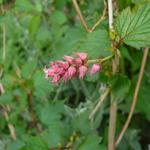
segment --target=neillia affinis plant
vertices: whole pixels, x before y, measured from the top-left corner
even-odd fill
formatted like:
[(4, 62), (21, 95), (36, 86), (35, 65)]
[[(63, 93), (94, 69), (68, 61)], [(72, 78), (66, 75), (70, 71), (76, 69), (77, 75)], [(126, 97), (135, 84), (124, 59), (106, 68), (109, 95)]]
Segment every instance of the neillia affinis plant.
[(0, 67), (0, 150), (107, 150), (147, 150), (150, 143), (150, 110), (149, 96), (150, 82), (150, 67), (148, 53), (148, 49), (150, 46), (150, 0), (58, 0), (0, 0)]

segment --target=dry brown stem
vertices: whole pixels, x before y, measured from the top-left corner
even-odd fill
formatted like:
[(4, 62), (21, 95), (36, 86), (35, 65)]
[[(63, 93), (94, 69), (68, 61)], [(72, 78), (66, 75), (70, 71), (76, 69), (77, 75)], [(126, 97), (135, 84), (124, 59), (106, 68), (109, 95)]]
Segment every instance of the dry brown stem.
[(116, 146), (119, 144), (125, 133), (131, 121), (135, 108), (137, 101), (139, 91), (143, 75), (146, 62), (148, 55), (148, 53), (149, 49), (147, 48), (145, 48), (141, 64), (141, 66), (137, 82), (135, 89), (133, 98), (129, 114), (128, 115), (127, 119), (117, 139), (115, 145)]
[(106, 18), (107, 9), (107, 5), (105, 1), (105, 0), (104, 1), (104, 9), (102, 15), (99, 19), (93, 26), (92, 28), (89, 28), (85, 19), (85, 18), (82, 13), (76, 0), (72, 0), (73, 4), (78, 15), (83, 26), (87, 32), (93, 32), (98, 25)]

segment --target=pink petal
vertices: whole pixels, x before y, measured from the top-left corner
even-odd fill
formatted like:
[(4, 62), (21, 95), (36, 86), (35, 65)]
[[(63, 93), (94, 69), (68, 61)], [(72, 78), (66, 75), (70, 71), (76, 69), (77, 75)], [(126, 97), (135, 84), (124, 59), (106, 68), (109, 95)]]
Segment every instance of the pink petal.
[(87, 53), (76, 53), (76, 57), (77, 55), (82, 61), (83, 59), (83, 61), (87, 59), (88, 55)]
[(79, 78), (82, 79), (83, 79), (83, 78), (85, 75), (88, 69), (86, 66), (82, 66), (80, 67), (79, 68)]
[(96, 64), (93, 64), (91, 70), (90, 71), (90, 75), (92, 75), (98, 72), (99, 70), (100, 72), (100, 65)]

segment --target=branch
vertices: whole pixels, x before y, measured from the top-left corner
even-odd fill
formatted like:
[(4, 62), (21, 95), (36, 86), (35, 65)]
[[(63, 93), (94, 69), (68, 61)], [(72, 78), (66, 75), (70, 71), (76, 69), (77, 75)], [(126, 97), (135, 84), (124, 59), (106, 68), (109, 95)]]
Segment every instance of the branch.
[(78, 15), (83, 26), (87, 32), (93, 32), (98, 25), (106, 18), (107, 8), (107, 6), (105, 0), (104, 1), (104, 9), (102, 15), (99, 19), (93, 26), (92, 28), (89, 28), (85, 19), (83, 16), (83, 15), (76, 0), (72, 0), (73, 4)]
[(113, 4), (112, 0), (108, 0), (108, 8), (109, 22), (109, 27), (111, 31), (113, 28)]
[[(108, 150), (115, 150), (115, 138), (116, 124), (117, 108), (117, 103), (114, 99), (113, 95), (111, 93), (111, 103), (110, 110), (109, 125), (108, 140)], [(108, 0), (108, 7), (109, 23), (109, 27), (110, 33), (113, 29), (113, 4), (112, 0)], [(112, 61), (112, 69), (114, 75), (117, 71), (119, 63), (119, 58), (117, 54), (116, 54), (113, 60)], [(112, 45), (113, 47), (113, 42)]]
[(115, 150), (115, 138), (116, 124), (117, 110), (117, 104), (113, 97), (112, 93), (111, 95), (111, 100), (110, 113), (109, 124), (109, 128), (108, 143), (108, 150)]
[[(6, 106), (2, 105), (3, 109), (3, 114), (5, 119), (7, 123), (8, 128), (11, 136), (13, 140), (16, 140), (16, 134), (14, 126), (10, 123), (9, 122), (9, 117), (8, 113), (10, 110), (10, 109), (9, 105)], [(3, 33), (3, 51), (2, 58), (4, 62), (6, 58), (6, 29), (5, 22), (2, 27)], [(3, 86), (1, 82), (0, 83), (0, 95), (4, 93), (5, 91)], [(3, 68), (0, 73), (0, 79), (3, 73)], [(3, 12), (4, 14), (4, 11)]]
[(76, 0), (72, 0), (73, 4), (80, 19), (80, 20), (84, 27), (87, 32), (91, 32), (91, 31), (88, 27), (86, 22), (81, 12)]
[(104, 1), (104, 9), (102, 15), (99, 19), (93, 26), (91, 30), (92, 30), (92, 33), (98, 25), (104, 20), (105, 20), (107, 12), (107, 4), (105, 0)]
[[(114, 98), (112, 94), (111, 95), (111, 102), (110, 111), (109, 126), (108, 145), (108, 150), (115, 150), (115, 136), (116, 126), (117, 110), (117, 103)], [(116, 57), (112, 60), (112, 69), (114, 75), (117, 71), (119, 63), (119, 59), (118, 56), (114, 56)]]
[[(9, 118), (8, 111), (10, 111), (9, 104), (7, 107), (3, 105), (2, 106), (3, 110), (3, 114), (5, 119), (7, 123), (8, 128), (12, 139), (15, 140), (16, 140), (16, 132), (14, 126), (10, 123), (9, 122)], [(2, 94), (6, 91), (4, 91), (4, 88), (1, 82), (0, 84), (0, 94)]]
[(97, 111), (98, 111), (100, 107), (108, 95), (110, 91), (110, 89), (108, 88), (106, 89), (105, 90), (105, 91), (100, 97), (99, 101), (96, 106), (90, 114), (89, 117), (90, 120), (92, 120), (92, 119)]
[(145, 48), (141, 64), (141, 66), (137, 82), (136, 87), (135, 89), (133, 98), (129, 114), (127, 119), (122, 129), (122, 130), (119, 135), (117, 140), (116, 141), (115, 146), (117, 146), (120, 142), (124, 135), (131, 121), (135, 108), (137, 101), (139, 91), (143, 75), (146, 62), (148, 55), (148, 53), (149, 49), (147, 48)]

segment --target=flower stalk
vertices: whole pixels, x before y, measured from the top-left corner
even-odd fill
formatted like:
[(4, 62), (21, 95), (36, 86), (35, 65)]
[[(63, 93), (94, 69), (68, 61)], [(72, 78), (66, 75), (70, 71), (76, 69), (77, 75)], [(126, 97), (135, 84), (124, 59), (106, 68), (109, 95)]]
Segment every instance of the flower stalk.
[(102, 63), (111, 59), (115, 56), (113, 55), (109, 56), (108, 56), (101, 59), (88, 60), (87, 64), (88, 63), (89, 64), (93, 63), (102, 64)]

